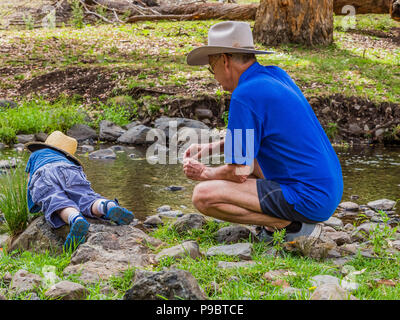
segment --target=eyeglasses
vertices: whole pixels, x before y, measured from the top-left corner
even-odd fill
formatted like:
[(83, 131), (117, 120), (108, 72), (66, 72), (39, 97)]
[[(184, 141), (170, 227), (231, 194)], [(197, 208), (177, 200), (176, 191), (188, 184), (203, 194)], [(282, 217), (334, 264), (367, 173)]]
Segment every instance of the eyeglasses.
[[(214, 75), (214, 73), (215, 75), (214, 68), (220, 57), (221, 57), (225, 54), (221, 54), (214, 62), (215, 63), (210, 63), (209, 67), (208, 68), (209, 72)], [(225, 53), (226, 56), (232, 56), (231, 54)]]

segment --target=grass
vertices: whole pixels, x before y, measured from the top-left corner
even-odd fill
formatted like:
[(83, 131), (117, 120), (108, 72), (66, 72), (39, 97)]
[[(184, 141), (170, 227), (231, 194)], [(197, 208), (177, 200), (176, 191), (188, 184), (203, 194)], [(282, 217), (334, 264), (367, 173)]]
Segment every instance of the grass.
[[(262, 243), (253, 243), (253, 250), (252, 259), (256, 264), (246, 267), (226, 269), (218, 267), (218, 261), (237, 261), (237, 258), (225, 256), (204, 257), (197, 259), (192, 259), (188, 257), (177, 260), (169, 257), (161, 260), (160, 264), (152, 268), (153, 271), (160, 271), (165, 267), (172, 267), (189, 271), (197, 280), (200, 286), (211, 300), (284, 300), (288, 299), (301, 300), (308, 300), (315, 289), (312, 285), (311, 278), (317, 275), (331, 275), (343, 280), (346, 274), (341, 267), (334, 265), (328, 261), (318, 261), (305, 257), (283, 252), (276, 256), (267, 253), (272, 247)], [(52, 268), (59, 279), (72, 281), (83, 284), (89, 291), (87, 300), (108, 300), (121, 299), (127, 290), (131, 288), (135, 269), (131, 268), (125, 271), (122, 276), (112, 276), (109, 280), (88, 285), (79, 281), (79, 275), (63, 275), (63, 269), (69, 264), (71, 257), (71, 251), (56, 255), (47, 252), (43, 253), (23, 252), (17, 251), (9, 254), (0, 252), (0, 279), (8, 272), (13, 274), (21, 268), (44, 277), (44, 270)], [(392, 259), (399, 259), (399, 256), (381, 256), (375, 259), (367, 259), (358, 254), (353, 259), (347, 263), (345, 268), (361, 272), (351, 279), (361, 286), (351, 294), (362, 300), (398, 300), (400, 293), (398, 266)], [(223, 223), (219, 224), (214, 221), (209, 221), (202, 230), (193, 230), (180, 234), (173, 229), (171, 223), (167, 223), (163, 226), (153, 231), (150, 235), (165, 242), (167, 247), (179, 244), (186, 240), (194, 240), (198, 242), (202, 252), (206, 252), (209, 247), (219, 244), (215, 241), (216, 230), (230, 223)], [(293, 293), (285, 293), (279, 285), (274, 285), (263, 277), (267, 271), (282, 269), (292, 271), (292, 275), (284, 277), (291, 287), (300, 289)], [(42, 299), (49, 299), (44, 295), (50, 284), (37, 288), (37, 295)], [(392, 286), (379, 285), (376, 279), (387, 279), (394, 280), (396, 284)], [(26, 299), (27, 294), (7, 297), (13, 299)], [(6, 289), (7, 285), (0, 280), (0, 288)], [(159, 247), (154, 253), (163, 249)], [(105, 292), (104, 287), (109, 288)]]
[(0, 175), (0, 212), (4, 214), (6, 231), (12, 236), (14, 236), (26, 229), (30, 216), (27, 204), (26, 194), (27, 184), (27, 175), (24, 170), (24, 168), (20, 163), (15, 169), (9, 170), (6, 174)]
[(23, 101), (18, 108), (12, 109), (0, 110), (0, 141), (7, 143), (12, 143), (16, 142), (16, 134), (31, 134), (41, 132), (49, 133), (56, 130), (65, 131), (75, 124), (84, 122), (85, 117), (77, 102), (69, 99), (61, 99), (53, 103), (51, 103), (43, 99), (34, 99), (36, 100)]
[[(23, 72), (24, 80), (16, 80), (14, 76), (5, 76), (2, 83), (5, 91), (9, 87), (16, 87), (19, 81), (27, 81), (57, 68), (75, 67), (96, 68), (101, 67), (114, 72), (117, 79), (116, 89), (123, 93), (135, 87), (157, 88), (166, 87), (174, 87), (177, 94), (216, 94), (218, 88), (211, 74), (204, 67), (189, 67), (186, 63), (186, 54), (195, 47), (206, 43), (208, 30), (217, 20), (197, 21), (173, 22), (169, 21), (147, 22), (118, 26), (103, 25), (89, 26), (79, 29), (71, 27), (49, 29), (0, 31), (4, 44), (12, 46), (16, 49), (12, 54), (0, 54), (1, 65), (14, 67), (23, 66), (32, 71)], [(344, 32), (342, 27), (343, 17), (335, 17), (335, 43), (331, 46), (310, 48), (294, 45), (284, 45), (267, 49), (274, 49), (276, 55), (260, 56), (259, 61), (263, 64), (277, 65), (285, 69), (297, 82), (307, 96), (330, 95), (340, 93), (349, 96), (355, 95), (379, 102), (386, 101), (399, 102), (400, 90), (400, 75), (394, 71), (400, 64), (400, 48), (391, 44), (385, 39), (357, 33), (363, 29), (388, 31), (399, 24), (393, 21), (386, 15), (364, 15), (357, 18), (356, 28), (351, 32)], [(127, 69), (141, 71), (134, 75), (124, 74)], [(264, 48), (259, 43), (257, 48)]]

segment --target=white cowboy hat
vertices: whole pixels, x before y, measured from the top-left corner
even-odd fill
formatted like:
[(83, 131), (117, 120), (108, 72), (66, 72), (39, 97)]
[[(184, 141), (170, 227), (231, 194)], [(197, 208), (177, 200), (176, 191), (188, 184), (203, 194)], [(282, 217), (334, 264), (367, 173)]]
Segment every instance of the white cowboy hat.
[(265, 54), (272, 54), (275, 52), (267, 51), (255, 50), (251, 28), (249, 24), (244, 22), (230, 21), (226, 21), (213, 25), (210, 29), (208, 35), (208, 45), (193, 49), (187, 56), (187, 63), (190, 65), (205, 65), (209, 63), (208, 58), (209, 55), (224, 53), (242, 53)]

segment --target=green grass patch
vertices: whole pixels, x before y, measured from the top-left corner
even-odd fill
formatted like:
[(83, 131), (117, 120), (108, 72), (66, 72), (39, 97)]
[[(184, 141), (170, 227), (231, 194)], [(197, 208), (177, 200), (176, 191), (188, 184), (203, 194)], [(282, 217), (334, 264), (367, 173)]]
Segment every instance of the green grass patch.
[(41, 132), (50, 133), (56, 130), (64, 132), (77, 123), (84, 123), (85, 114), (80, 109), (80, 105), (75, 101), (68, 99), (61, 99), (52, 103), (40, 98), (22, 102), (16, 109), (0, 109), (0, 140), (8, 144), (16, 142), (16, 134), (31, 134)]

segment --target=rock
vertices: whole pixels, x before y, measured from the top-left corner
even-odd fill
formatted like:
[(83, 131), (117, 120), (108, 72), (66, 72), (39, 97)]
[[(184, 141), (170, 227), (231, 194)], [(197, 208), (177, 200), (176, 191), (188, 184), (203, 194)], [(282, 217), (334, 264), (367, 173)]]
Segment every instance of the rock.
[(125, 150), (126, 149), (122, 146), (118, 145), (114, 145), (109, 148), (111, 149), (115, 152), (124, 152)]
[(281, 278), (290, 276), (294, 276), (298, 275), (296, 273), (289, 270), (284, 269), (281, 269), (277, 270), (273, 270), (266, 272), (262, 277), (268, 281), (274, 281)]
[[(213, 137), (212, 132), (208, 129), (182, 127), (178, 130), (176, 134), (173, 135), (169, 142), (171, 147), (175, 144), (174, 143), (178, 146), (182, 146), (186, 143), (192, 144), (193, 143), (199, 143), (197, 144), (205, 143), (209, 143)], [(215, 140), (220, 140), (216, 137), (214, 137)]]
[(35, 135), (35, 139), (36, 141), (45, 142), (48, 137), (49, 136), (45, 133), (41, 132), (40, 133), (36, 133)]
[(32, 291), (34, 290), (41, 285), (42, 281), (41, 277), (35, 274), (30, 273), (25, 270), (21, 269), (16, 272), (12, 278), (9, 290), (14, 291), (16, 295), (26, 292)]
[(173, 211), (163, 211), (158, 214), (159, 216), (171, 218), (175, 218), (182, 217), (184, 215), (181, 211), (177, 210)]
[(127, 144), (139, 144), (137, 145), (153, 143), (151, 142), (153, 141), (147, 141), (146, 137), (149, 131), (153, 129), (144, 125), (139, 125), (131, 128), (127, 131), (124, 133), (117, 139), (118, 143)]
[(400, 240), (396, 240), (392, 242), (392, 247), (395, 248), (395, 249), (400, 251)]
[(236, 243), (242, 240), (249, 240), (254, 241), (256, 240), (256, 236), (247, 228), (246, 227), (237, 225), (238, 226), (230, 226), (222, 228), (217, 231), (216, 238), (217, 242), (222, 243)]
[(122, 127), (125, 129), (128, 130), (132, 128), (141, 124), (139, 121), (134, 121)]
[(369, 235), (371, 231), (375, 229), (379, 224), (375, 223), (367, 222), (360, 225), (355, 229), (355, 233), (366, 233), (364, 234)]
[(346, 264), (348, 262), (352, 260), (353, 259), (347, 256), (343, 257), (337, 258), (331, 260), (334, 265), (338, 266), (342, 266)]
[(201, 108), (199, 107), (195, 109), (195, 116), (200, 120), (207, 119), (211, 119), (213, 118), (213, 114), (211, 110), (206, 108)]
[(379, 130), (378, 128), (375, 132), (375, 137), (377, 138), (383, 135), (385, 131), (385, 129), (381, 128)]
[(183, 233), (193, 229), (200, 229), (206, 224), (206, 220), (204, 216), (200, 214), (197, 214), (193, 213), (191, 214), (187, 214), (181, 217), (175, 221), (172, 225), (173, 228), (179, 233)]
[(88, 152), (92, 152), (94, 151), (94, 147), (90, 145), (83, 145), (81, 146), (80, 147), (81, 151), (85, 153)]
[(166, 137), (170, 139), (170, 127), (172, 135), (175, 134), (174, 129), (172, 128), (176, 128), (177, 132), (180, 128), (185, 127), (194, 128), (205, 129), (209, 129), (209, 127), (202, 122), (201, 121), (184, 118), (177, 118), (161, 117), (155, 121), (154, 126), (156, 128), (163, 131)]
[(10, 160), (0, 160), (0, 169), (8, 169), (15, 168), (17, 165), (17, 161), (18, 163), (17, 159), (14, 158)]
[(4, 143), (0, 143), (0, 151), (5, 149), (6, 145)]
[(343, 227), (343, 221), (338, 218), (334, 217), (330, 217), (328, 220), (323, 222), (326, 225), (336, 229), (339, 229)]
[(85, 287), (80, 284), (69, 281), (62, 281), (57, 283), (52, 286), (45, 292), (45, 296), (51, 299), (70, 300), (83, 300), (89, 292)]
[[(0, 248), (1, 248), (5, 247), (8, 241), (9, 241), (9, 237), (8, 234), (0, 234)], [(1, 224), (1, 220), (0, 222)]]
[(3, 300), (7, 300), (5, 296), (1, 294), (0, 295), (0, 301)]
[(345, 232), (350, 232), (354, 230), (355, 229), (354, 225), (353, 225), (349, 223), (347, 223), (343, 228), (343, 230), (347, 231)]
[(19, 143), (26, 144), (26, 143), (31, 142), (35, 140), (35, 135), (31, 134), (21, 134), (16, 136), (18, 144)]
[(95, 130), (84, 124), (76, 124), (71, 128), (67, 131), (67, 135), (72, 137), (76, 139), (78, 143), (82, 142), (86, 140), (97, 140), (98, 136)]
[(8, 249), (9, 252), (19, 249), (23, 251), (33, 251), (43, 253), (47, 251), (62, 253), (63, 244), (67, 235), (69, 231), (69, 227), (65, 226), (58, 229), (51, 229), (50, 225), (45, 220), (44, 216), (40, 216), (31, 222), (27, 228), (13, 241)]
[(355, 255), (357, 253), (359, 246), (355, 243), (347, 243), (340, 246), (340, 250), (344, 252), (345, 253)]
[(149, 227), (156, 227), (161, 226), (163, 225), (163, 221), (161, 219), (158, 215), (154, 215), (146, 218), (146, 219), (143, 223), (144, 226)]
[(155, 257), (156, 261), (160, 261), (163, 257), (171, 257), (177, 259), (178, 259), (182, 258), (186, 256), (190, 256), (193, 260), (194, 259), (201, 257), (202, 255), (200, 251), (198, 243), (195, 241), (186, 241), (182, 243), (173, 247), (167, 248), (159, 252)]
[(282, 289), (282, 293), (288, 295), (289, 297), (294, 296), (297, 294), (299, 294), (299, 296), (302, 292), (302, 290), (298, 288), (290, 287), (291, 286), (287, 287), (283, 287)]
[(18, 144), (14, 144), (13, 147), (16, 152), (22, 152), (26, 149), (25, 148), (24, 144), (20, 143), (16, 143)]
[(354, 123), (349, 125), (348, 129), (351, 134), (358, 135), (363, 133), (363, 129), (357, 124)]
[(157, 207), (157, 212), (161, 212), (170, 211), (172, 210), (170, 206), (168, 205), (164, 205), (162, 206), (158, 208)]
[(13, 109), (18, 107), (18, 104), (15, 102), (9, 100), (1, 99), (0, 102), (0, 108), (9, 109)]
[(318, 275), (311, 278), (311, 280), (312, 286), (314, 286), (318, 287), (324, 284), (335, 284), (340, 285), (340, 279), (339, 279), (336, 277), (329, 275)]
[(339, 246), (346, 243), (351, 243), (351, 239), (350, 235), (345, 232), (339, 231), (335, 231), (337, 232), (332, 232), (326, 233), (326, 236), (330, 239), (334, 241)]
[(215, 246), (208, 249), (206, 256), (210, 257), (211, 256), (219, 255), (236, 256), (243, 260), (251, 260), (251, 257), (253, 246), (251, 243), (238, 243), (236, 244), (219, 246)]
[(175, 186), (171, 185), (173, 186), (169, 186), (164, 189), (168, 191), (174, 191), (172, 192), (184, 190), (185, 188), (181, 186)]
[(349, 211), (358, 211), (359, 209), (359, 205), (353, 202), (343, 202), (339, 204), (339, 208)]
[(254, 261), (245, 261), (233, 262), (219, 261), (218, 264), (218, 268), (224, 269), (228, 269), (244, 267), (248, 267), (258, 264)]
[(311, 296), (311, 300), (356, 300), (356, 298), (337, 284), (333, 283), (326, 283), (316, 288), (316, 289)]
[(190, 272), (177, 269), (171, 269), (164, 271), (156, 272), (136, 270), (132, 288), (128, 290), (124, 296), (124, 300), (159, 300), (163, 299), (172, 300), (180, 299), (187, 300), (205, 300), (207, 299), (205, 295), (201, 290), (196, 280)]
[(378, 210), (389, 211), (393, 209), (396, 203), (396, 202), (391, 200), (385, 199), (381, 199), (379, 200), (373, 201), (368, 203), (367, 205), (371, 208), (375, 210)]
[(6, 272), (3, 276), (2, 280), (4, 284), (8, 285), (10, 284), (12, 280), (12, 276), (10, 272)]
[(112, 149), (101, 149), (90, 153), (89, 155), (89, 159), (109, 160), (111, 160), (116, 159), (116, 155)]
[(70, 265), (64, 269), (64, 274), (68, 275), (72, 274), (81, 273), (80, 280), (86, 283), (92, 283), (101, 280), (107, 280), (112, 276), (120, 276), (123, 272), (129, 268), (136, 267), (136, 268), (145, 267), (155, 262), (154, 255), (149, 247), (157, 247), (163, 243), (159, 240), (151, 237), (131, 224), (116, 226), (107, 222), (103, 223), (99, 224), (91, 223), (87, 237), (87, 241), (79, 246), (72, 256)]
[(99, 136), (100, 140), (108, 141), (113, 142), (117, 140), (120, 136), (126, 132), (127, 131), (123, 129), (110, 121), (106, 120), (104, 120), (100, 122), (99, 127)]

